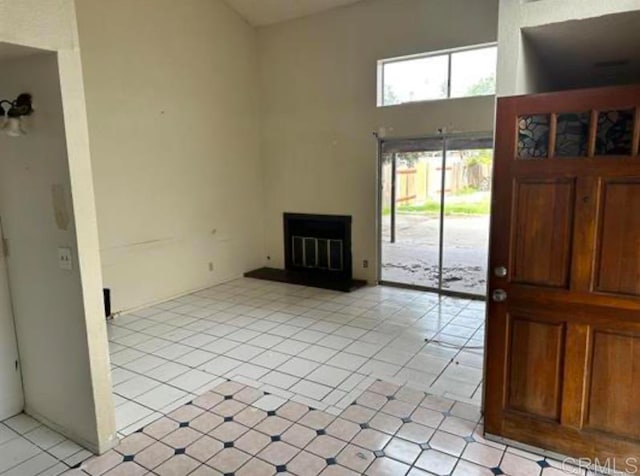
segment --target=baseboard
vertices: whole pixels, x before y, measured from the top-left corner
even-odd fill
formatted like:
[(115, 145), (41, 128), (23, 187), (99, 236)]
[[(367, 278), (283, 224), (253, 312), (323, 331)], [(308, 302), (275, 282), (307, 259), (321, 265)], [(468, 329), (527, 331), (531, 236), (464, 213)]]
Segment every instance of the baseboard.
[(27, 406), (24, 411), (25, 413), (49, 428), (53, 430), (96, 455), (100, 455), (117, 446), (119, 442), (116, 432), (111, 436), (106, 443), (101, 446), (93, 442), (86, 440), (68, 429), (50, 420)]
[(134, 307), (112, 312), (112, 317), (116, 318), (120, 315), (132, 313), (136, 311), (148, 308), (164, 302), (186, 296), (217, 286), (239, 279), (243, 277), (243, 272), (232, 276), (226, 277), (212, 284), (208, 284), (204, 286), (180, 292), (179, 293), (156, 299)]

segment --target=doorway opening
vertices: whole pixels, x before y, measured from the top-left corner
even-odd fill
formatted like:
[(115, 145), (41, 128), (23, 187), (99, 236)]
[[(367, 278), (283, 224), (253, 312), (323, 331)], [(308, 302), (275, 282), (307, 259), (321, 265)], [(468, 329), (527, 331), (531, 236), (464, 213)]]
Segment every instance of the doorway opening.
[[(27, 418), (35, 420), (29, 428), (34, 429), (41, 424), (60, 435), (59, 442), (65, 437), (94, 452), (103, 452), (116, 442), (110, 386), (106, 325), (102, 318), (101, 273), (93, 196), (85, 127), (83, 127), (84, 97), (77, 97), (74, 85), (81, 84), (81, 72), (69, 54), (0, 42), (0, 63), (4, 67), (0, 82), (0, 96), (3, 100), (3, 116), (7, 117), (0, 139), (0, 213), (2, 224), (0, 259), (0, 420), (8, 425)], [(27, 94), (32, 96), (37, 106), (32, 118), (10, 116), (16, 99)], [(32, 456), (41, 451), (29, 441), (29, 436), (18, 431), (17, 441), (22, 441)]]
[(439, 292), (445, 294), (483, 299), (486, 295), (489, 227), (493, 154), (493, 138), (491, 133), (477, 133), (406, 139), (383, 139), (379, 145), (379, 202), (380, 223), (379, 232), (379, 280), (381, 284), (396, 285)]

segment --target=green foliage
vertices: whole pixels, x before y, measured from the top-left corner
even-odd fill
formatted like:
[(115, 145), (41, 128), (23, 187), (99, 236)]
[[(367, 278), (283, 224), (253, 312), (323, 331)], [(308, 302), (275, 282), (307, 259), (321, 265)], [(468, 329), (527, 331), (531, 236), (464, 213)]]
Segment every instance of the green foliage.
[(465, 158), (465, 162), (467, 166), (470, 166), (478, 164), (491, 165), (493, 161), (493, 157), (492, 150), (480, 150), (478, 154), (471, 155)]
[(398, 166), (403, 165), (409, 168), (415, 167), (417, 163), (420, 159), (424, 157), (424, 153), (420, 152), (405, 152), (398, 155)]
[(469, 96), (473, 96), (488, 95), (495, 94), (495, 85), (496, 81), (495, 74), (482, 78), (477, 82), (468, 88), (466, 95)]
[(397, 95), (393, 89), (390, 84), (384, 84), (383, 99), (383, 105), (391, 105), (398, 104), (401, 102)]
[(476, 187), (468, 186), (464, 186), (454, 192), (453, 191), (453, 195), (459, 196), (462, 195), (470, 195), (478, 192), (478, 190)]
[[(488, 196), (479, 201), (469, 202), (447, 203), (445, 199), (444, 216), (455, 215), (468, 215), (472, 216), (481, 215), (488, 215), (490, 212), (490, 198)], [(397, 207), (397, 213), (410, 213), (430, 215), (438, 215), (440, 212), (440, 203), (436, 201), (430, 200), (420, 205), (405, 205)], [(383, 215), (390, 215), (390, 209), (386, 207), (383, 211)]]

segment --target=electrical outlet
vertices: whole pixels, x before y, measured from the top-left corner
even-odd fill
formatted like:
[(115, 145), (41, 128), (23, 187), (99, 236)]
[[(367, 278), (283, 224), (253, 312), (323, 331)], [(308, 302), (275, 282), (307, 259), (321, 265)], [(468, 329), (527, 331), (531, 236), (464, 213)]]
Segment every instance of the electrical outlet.
[(368, 260), (363, 260), (363, 268), (366, 268), (364, 269), (368, 268), (369, 264)]
[(70, 248), (66, 247), (59, 247), (58, 250), (58, 260), (59, 268), (63, 270), (72, 270), (73, 268), (72, 256), (72, 252)]

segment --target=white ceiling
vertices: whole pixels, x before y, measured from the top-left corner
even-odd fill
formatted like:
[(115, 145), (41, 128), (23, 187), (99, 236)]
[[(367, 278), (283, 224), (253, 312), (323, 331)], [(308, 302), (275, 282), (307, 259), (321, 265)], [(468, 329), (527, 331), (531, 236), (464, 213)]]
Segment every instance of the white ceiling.
[(255, 26), (261, 26), (268, 25), (313, 14), (347, 5), (356, 3), (361, 0), (226, 0), (229, 5), (233, 8), (251, 24)]
[(570, 89), (584, 87), (592, 87), (640, 82), (640, 27), (640, 11), (602, 16), (594, 18), (547, 25), (530, 29), (524, 31), (525, 37), (537, 52), (543, 64), (544, 73), (551, 82), (552, 89)]

